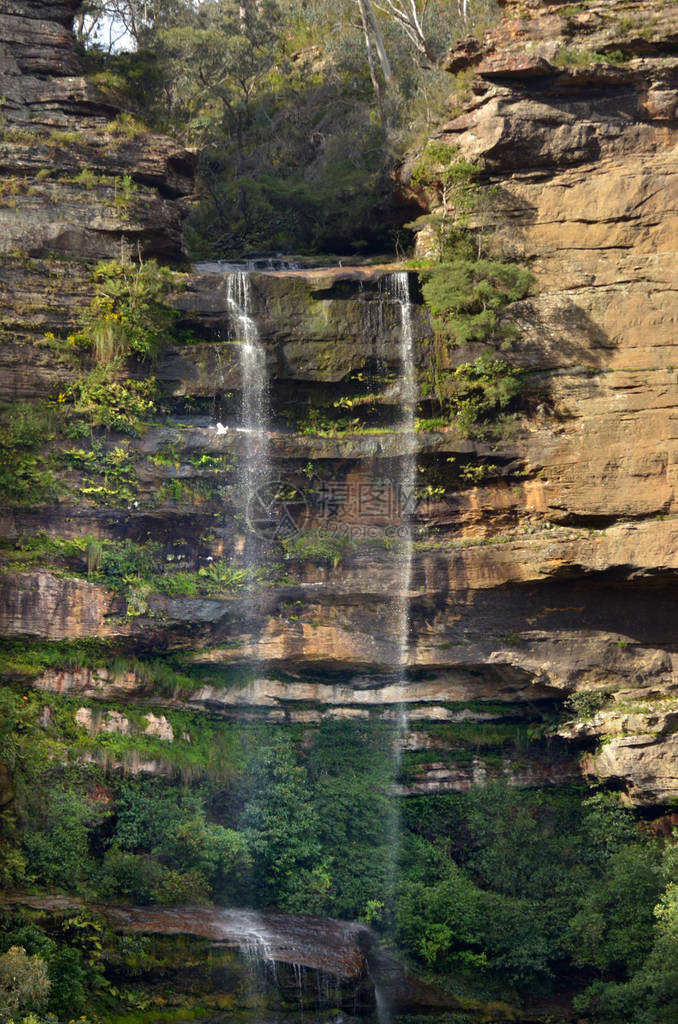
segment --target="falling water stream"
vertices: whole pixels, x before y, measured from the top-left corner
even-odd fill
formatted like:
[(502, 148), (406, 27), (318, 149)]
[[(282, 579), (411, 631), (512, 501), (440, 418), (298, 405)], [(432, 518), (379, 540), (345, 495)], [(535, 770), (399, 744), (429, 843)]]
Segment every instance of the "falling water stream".
[(409, 597), (412, 580), (413, 540), (412, 531), (412, 518), (415, 503), (416, 463), (416, 449), (415, 416), (417, 400), (417, 386), (414, 356), (414, 336), (412, 312), (409, 290), (409, 275), (405, 270), (392, 274), (392, 288), (400, 309), (401, 420), (399, 425), (402, 436), (402, 449), (397, 487), (401, 537), (400, 560), (398, 579), (398, 599), (397, 632), (399, 640), (399, 662), (402, 683), (409, 657), (409, 623), (410, 618)]
[(228, 271), (226, 297), (237, 335), (242, 386), (240, 418), (240, 427), (245, 436), (244, 450), (240, 463), (241, 506), (245, 514), (253, 514), (259, 488), (266, 483), (270, 475), (269, 433), (270, 419), (269, 385), (265, 349), (262, 343), (257, 325), (252, 315), (252, 293), (250, 275), (246, 270), (232, 269)]
[[(397, 475), (393, 482), (397, 500), (399, 542), (396, 548), (395, 594), (392, 600), (396, 642), (395, 672), (397, 683), (402, 691), (406, 689), (410, 650), (409, 638), (410, 626), (410, 599), (413, 569), (413, 515), (415, 507), (415, 490), (417, 466), (417, 442), (415, 430), (415, 417), (417, 401), (417, 386), (414, 347), (414, 329), (408, 272), (398, 271), (389, 276), (385, 283), (386, 294), (398, 303), (400, 324), (399, 343), (400, 383), (399, 395), (401, 412), (397, 428), (400, 440), (400, 452)], [(408, 705), (403, 692), (395, 712), (395, 728), (393, 740), (393, 781), (398, 784), (402, 763), (402, 755), (408, 729)], [(394, 794), (391, 804), (391, 819), (388, 824), (389, 828), (391, 888), (392, 894), (396, 891), (401, 841), (401, 820), (398, 799)], [(389, 1024), (392, 1015), (386, 988), (375, 984), (378, 1018), (381, 1024)]]

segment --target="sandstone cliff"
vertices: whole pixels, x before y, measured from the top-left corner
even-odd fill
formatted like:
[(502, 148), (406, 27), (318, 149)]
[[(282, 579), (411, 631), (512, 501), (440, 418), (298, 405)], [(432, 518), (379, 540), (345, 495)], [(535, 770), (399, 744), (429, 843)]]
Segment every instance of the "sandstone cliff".
[[(162, 706), (200, 708), (212, 714), (314, 724), (326, 715), (390, 715), (405, 700), (417, 726), (406, 739), (415, 764), (407, 785), (416, 792), (466, 788), (489, 771), (520, 785), (554, 784), (587, 774), (621, 787), (633, 802), (660, 805), (675, 797), (676, 628), (675, 369), (672, 365), (676, 314), (676, 4), (662, 6), (652, 24), (635, 22), (620, 4), (589, 4), (573, 13), (560, 4), (525, 2), (480, 44), (465, 43), (449, 57), (450, 70), (474, 66), (473, 93), (439, 138), (484, 164), (486, 180), (499, 189), (490, 244), (530, 264), (537, 280), (536, 294), (512, 310), (524, 338), (515, 357), (529, 372), (532, 401), (514, 437), (491, 446), (463, 440), (453, 429), (419, 435), (419, 464), (424, 480), (443, 478), (447, 497), (422, 507), (411, 585), (407, 680), (396, 678), (393, 606), (383, 596), (403, 586), (397, 558), (387, 547), (347, 542), (340, 551), (286, 553), (259, 600), (227, 587), (177, 595), (142, 586), (123, 592), (87, 578), (86, 557), (36, 566), (8, 557), (0, 625), (5, 636), (49, 639), (104, 638), (122, 655), (180, 651), (195, 674), (193, 690), (160, 696), (143, 672), (112, 673), (100, 664), (37, 673), (36, 687), (89, 700), (140, 699)], [(184, 259), (175, 198), (190, 191), (191, 155), (121, 119), (79, 76), (68, 25), (75, 3), (17, 5), (3, 0), (0, 94), (5, 96), (0, 158), (6, 178), (0, 209), (2, 313), (0, 387), (5, 398), (53, 398), (75, 371), (58, 361), (45, 336), (68, 334), (91, 291), (91, 261), (128, 253), (179, 263)], [(175, 302), (193, 343), (167, 345), (154, 372), (165, 393), (167, 418), (131, 441), (106, 440), (105, 450), (123, 446), (136, 478), (134, 496), (101, 503), (84, 495), (79, 477), (54, 505), (7, 507), (3, 522), (9, 548), (43, 529), (52, 536), (162, 544), (162, 560), (179, 558), (194, 573), (243, 546), (231, 492), (240, 443), (236, 434), (218, 435), (207, 423), (234, 406), (240, 373), (228, 332), (229, 302), (212, 275), (190, 275)], [(398, 305), (382, 301), (387, 267), (254, 275), (254, 310), (266, 342), (277, 424), (271, 444), (279, 473), (314, 493), (328, 477), (355, 487), (394, 472), (410, 441), (387, 428), (396, 408)], [(375, 431), (299, 429), (300, 412), (360, 399), (360, 380), (379, 364), (383, 380), (373, 401)], [(531, 723), (536, 741), (520, 751), (493, 739), (489, 761), (455, 726), (489, 721), (515, 731)], [(595, 716), (555, 728), (564, 697), (581, 690)], [(431, 329), (421, 304), (414, 311), (420, 370), (425, 373)], [(459, 471), (466, 465), (487, 467), (476, 485)], [(427, 728), (427, 723), (446, 723), (448, 735)], [(401, 186), (413, 198), (404, 165)]]
[(464, 571), (477, 581), (473, 615), (483, 606), (501, 607), (506, 630), (519, 634), (523, 642), (511, 655), (494, 649), (488, 659), (523, 670), (550, 686), (600, 689), (614, 703), (583, 730), (606, 740), (603, 750), (585, 763), (588, 771), (619, 782), (639, 800), (668, 799), (673, 759), (670, 719), (674, 673), (672, 597), (675, 575), (672, 523), (675, 512), (673, 417), (677, 391), (673, 359), (676, 307), (676, 128), (678, 85), (675, 51), (678, 16), (675, 3), (659, 6), (647, 17), (634, 5), (592, 3), (575, 7), (539, 2), (506, 5), (506, 19), (481, 42), (462, 42), (447, 58), (451, 70), (473, 67), (472, 97), (437, 136), (467, 159), (482, 162), (488, 182), (498, 189), (491, 246), (528, 263), (537, 277), (537, 294), (517, 311), (524, 338), (518, 357), (531, 372), (541, 399), (523, 437), (504, 452), (522, 461), (527, 480), (499, 503), (496, 488), (477, 489), (471, 502), (459, 502), (459, 515), (483, 531), (501, 508), (514, 517), (513, 529), (502, 530), (503, 549), (477, 550), (464, 558)]
[(45, 348), (44, 335), (71, 331), (90, 290), (91, 261), (131, 254), (177, 262), (185, 259), (178, 212), (171, 199), (186, 194), (192, 186), (193, 155), (167, 139), (152, 135), (130, 117), (123, 117), (81, 74), (71, 26), (77, 0), (48, 3), (3, 1), (0, 7), (0, 173), (3, 177), (0, 198), (0, 301), (3, 311), (0, 327), (0, 393), (4, 399), (50, 393), (63, 377), (55, 368), (55, 356)]

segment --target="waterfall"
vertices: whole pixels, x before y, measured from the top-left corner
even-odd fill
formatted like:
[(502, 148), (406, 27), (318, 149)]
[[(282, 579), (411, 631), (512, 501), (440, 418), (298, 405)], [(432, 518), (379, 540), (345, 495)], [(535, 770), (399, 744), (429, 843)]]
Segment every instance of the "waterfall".
[[(392, 600), (394, 626), (396, 633), (396, 652), (394, 668), (397, 684), (404, 689), (407, 679), (410, 650), (409, 638), (410, 624), (410, 598), (413, 570), (413, 515), (415, 508), (415, 490), (417, 467), (417, 440), (415, 430), (415, 417), (418, 393), (415, 364), (413, 311), (409, 290), (409, 276), (406, 270), (391, 274), (385, 281), (385, 294), (397, 304), (399, 313), (400, 413), (396, 428), (400, 442), (397, 474), (391, 483), (397, 497), (399, 543), (395, 549), (395, 596)], [(398, 796), (394, 794), (388, 828), (389, 832), (391, 889), (395, 894), (401, 841), (401, 823)], [(402, 699), (396, 708), (393, 744), (393, 773), (395, 782), (399, 776), (402, 763), (402, 754), (408, 727), (408, 706), (406, 700)], [(377, 1000), (377, 1013), (380, 1024), (390, 1024), (392, 1018), (387, 986), (383, 989), (375, 982), (375, 993)]]
[(401, 542), (398, 572), (397, 625), (399, 640), (399, 664), (401, 671), (401, 682), (407, 667), (409, 655), (409, 633), (410, 617), (409, 598), (412, 580), (413, 545), (412, 528), (412, 516), (415, 504), (416, 464), (417, 447), (415, 429), (415, 417), (417, 401), (417, 385), (414, 354), (414, 332), (409, 287), (409, 275), (407, 271), (393, 273), (390, 283), (400, 311), (401, 420), (399, 425), (403, 436), (403, 449), (399, 465), (399, 472), (396, 484), (401, 525)]
[(266, 351), (261, 341), (257, 325), (251, 314), (252, 305), (250, 271), (233, 269), (228, 274), (226, 296), (237, 334), (241, 376), (241, 389), (240, 429), (245, 437), (239, 474), (242, 508), (246, 515), (257, 516), (257, 491), (270, 478), (269, 427), (270, 415), (269, 386), (266, 362)]

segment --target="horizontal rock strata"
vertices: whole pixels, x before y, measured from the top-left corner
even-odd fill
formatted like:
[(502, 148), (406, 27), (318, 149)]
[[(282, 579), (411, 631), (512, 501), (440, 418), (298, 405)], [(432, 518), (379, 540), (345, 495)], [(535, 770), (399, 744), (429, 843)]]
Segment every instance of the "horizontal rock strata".
[[(485, 229), (488, 247), (531, 266), (536, 292), (509, 311), (522, 335), (511, 356), (527, 373), (528, 401), (514, 434), (496, 442), (467, 440), (454, 425), (413, 435), (399, 428), (401, 308), (388, 290), (392, 266), (270, 271), (252, 274), (253, 309), (266, 350), (273, 411), (271, 454), (275, 472), (307, 495), (306, 537), (332, 527), (347, 542), (308, 553), (269, 548), (270, 575), (252, 588), (206, 586), (210, 566), (242, 553), (245, 538), (235, 493), (238, 462), (247, 447), (235, 427), (241, 384), (238, 342), (223, 275), (205, 272), (187, 274), (173, 301), (190, 342), (167, 341), (154, 370), (170, 412), (136, 438), (106, 437), (102, 451), (124, 450), (136, 477), (134, 496), (96, 503), (73, 472), (60, 499), (46, 507), (6, 507), (1, 524), (7, 541), (0, 626), (5, 637), (57, 641), (104, 638), (120, 656), (182, 653), (202, 675), (192, 690), (161, 697), (131, 671), (118, 677), (93, 667), (34, 673), (37, 687), (80, 701), (144, 700), (158, 719), (168, 707), (186, 707), (212, 715), (315, 724), (325, 716), (390, 715), (405, 700), (414, 723), (458, 723), (466, 703), (499, 701), (499, 721), (541, 723), (571, 695), (596, 693), (609, 702), (585, 723), (565, 707), (562, 735), (523, 760), (498, 752), (490, 768), (412, 739), (418, 757), (407, 783), (410, 793), (466, 788), (488, 771), (525, 785), (565, 784), (584, 776), (608, 781), (638, 804), (664, 804), (678, 795), (671, 773), (673, 718), (621, 727), (629, 705), (672, 701), (676, 685), (676, 360), (676, 106), (678, 71), (669, 6), (653, 25), (629, 34), (602, 3), (569, 15), (559, 5), (528, 3), (522, 20), (508, 18), (481, 43), (464, 43), (449, 57), (449, 67), (475, 67), (472, 97), (438, 135), (468, 160), (477, 160), (499, 196)], [(0, 302), (0, 392), (5, 400), (54, 398), (71, 378), (44, 338), (67, 335), (92, 292), (92, 261), (126, 251), (178, 264), (184, 257), (175, 198), (190, 192), (193, 155), (126, 122), (80, 76), (68, 39), (69, 5), (29, 4), (33, 42), (13, 3), (1, 0), (6, 40), (0, 53), (0, 94), (7, 96), (0, 138), (0, 166), (15, 183), (0, 196)], [(87, 558), (23, 565), (11, 547), (42, 531), (53, 537), (160, 545), (161, 565), (196, 574), (194, 593), (88, 577)], [(323, 481), (355, 489), (398, 476), (403, 457), (416, 450), (425, 498), (417, 509), (413, 564), (406, 596), (399, 547), (386, 535), (387, 515), (369, 520), (375, 536), (350, 533), (367, 522), (321, 508)], [(425, 387), (433, 337), (414, 274), (409, 275), (418, 372)], [(403, 667), (394, 601), (410, 602), (408, 659)], [(427, 210), (434, 199), (410, 186), (408, 160), (401, 170), (401, 190)], [(342, 424), (314, 428), (310, 415), (319, 409)], [(451, 367), (480, 353), (474, 346), (450, 354)]]

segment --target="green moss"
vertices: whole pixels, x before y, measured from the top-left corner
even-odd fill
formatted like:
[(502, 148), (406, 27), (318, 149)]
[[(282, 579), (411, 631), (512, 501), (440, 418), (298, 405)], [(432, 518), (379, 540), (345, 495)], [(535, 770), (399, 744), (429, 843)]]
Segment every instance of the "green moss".
[(622, 49), (604, 53), (585, 49), (565, 48), (560, 48), (553, 61), (556, 66), (563, 67), (572, 67), (589, 66), (595, 64), (624, 64), (629, 58)]
[(166, 503), (196, 507), (200, 507), (211, 504), (223, 507), (225, 495), (224, 489), (226, 481), (221, 476), (217, 477), (196, 478), (191, 480), (172, 478), (163, 482), (157, 494), (157, 501), (160, 505)]
[(85, 143), (82, 133), (75, 131), (66, 131), (54, 129), (48, 133), (48, 142), (60, 146), (75, 146), (82, 147)]
[(287, 558), (303, 562), (326, 563), (336, 567), (340, 564), (357, 548), (348, 536), (330, 534), (325, 531), (314, 531), (306, 530), (293, 537), (283, 541), (283, 547)]
[(105, 639), (85, 639), (71, 641), (35, 641), (0, 639), (0, 677), (9, 680), (27, 677), (32, 678), (41, 674), (48, 669), (65, 670), (99, 666), (104, 667), (111, 656), (111, 646)]

